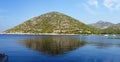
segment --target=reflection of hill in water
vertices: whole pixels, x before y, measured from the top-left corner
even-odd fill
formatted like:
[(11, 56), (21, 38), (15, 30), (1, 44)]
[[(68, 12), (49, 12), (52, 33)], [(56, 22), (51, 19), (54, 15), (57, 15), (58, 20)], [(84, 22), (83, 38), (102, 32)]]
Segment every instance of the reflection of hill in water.
[(38, 51), (43, 52), (47, 54), (54, 55), (64, 54), (66, 52), (74, 50), (77, 48), (81, 47), (81, 46), (85, 45), (85, 42), (82, 42), (78, 40), (70, 38), (66, 37), (68, 38), (64, 37), (60, 37), (62, 36), (58, 37), (49, 37), (45, 38), (47, 37), (41, 38), (28, 39), (24, 40), (23, 44), (27, 47)]

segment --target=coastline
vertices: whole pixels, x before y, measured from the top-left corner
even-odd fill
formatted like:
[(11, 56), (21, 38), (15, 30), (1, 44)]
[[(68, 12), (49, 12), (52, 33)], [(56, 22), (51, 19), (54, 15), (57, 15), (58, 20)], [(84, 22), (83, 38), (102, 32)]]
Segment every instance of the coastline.
[(120, 35), (120, 34), (63, 34), (51, 33), (0, 33), (1, 36), (2, 34), (5, 35), (100, 35), (107, 36), (111, 36), (112, 35), (113, 36)]
[[(4, 34), (8, 35), (6, 34), (11, 35), (96, 35), (96, 34), (63, 34), (51, 33), (0, 33), (0, 34)], [(97, 36), (98, 35), (100, 34), (97, 34)]]

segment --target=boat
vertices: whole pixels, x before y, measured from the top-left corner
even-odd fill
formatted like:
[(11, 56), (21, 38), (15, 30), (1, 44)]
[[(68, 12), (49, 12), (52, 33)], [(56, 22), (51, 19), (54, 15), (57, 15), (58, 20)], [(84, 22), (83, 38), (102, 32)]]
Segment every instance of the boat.
[(0, 62), (8, 62), (8, 56), (4, 54), (0, 53)]
[(106, 34), (106, 35), (103, 36), (110, 36)]

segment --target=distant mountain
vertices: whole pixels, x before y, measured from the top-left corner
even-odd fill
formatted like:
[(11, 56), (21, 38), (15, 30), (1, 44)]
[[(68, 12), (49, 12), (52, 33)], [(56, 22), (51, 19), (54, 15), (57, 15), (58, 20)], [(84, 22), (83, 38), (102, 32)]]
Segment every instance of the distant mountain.
[(116, 24), (115, 24), (111, 26), (110, 26), (107, 28), (102, 30), (102, 34), (120, 34), (120, 23)]
[(90, 25), (90, 26), (101, 29), (105, 29), (109, 27), (110, 26), (115, 25), (113, 23), (102, 21), (98, 21), (98, 22), (91, 24)]
[(51, 33), (66, 34), (89, 34), (96, 33), (100, 32), (98, 30), (83, 23), (73, 18), (62, 13), (56, 12), (51, 12), (44, 14), (33, 18), (29, 20), (28, 20), (25, 22), (19, 25), (14, 27), (14, 28), (9, 29), (3, 32), (6, 33), (38, 33), (36, 34), (41, 33)]

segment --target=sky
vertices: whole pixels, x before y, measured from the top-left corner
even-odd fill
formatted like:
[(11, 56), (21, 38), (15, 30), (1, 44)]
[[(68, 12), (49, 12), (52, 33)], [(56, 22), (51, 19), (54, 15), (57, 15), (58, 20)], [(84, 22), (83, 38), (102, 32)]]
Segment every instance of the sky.
[(27, 20), (40, 15), (46, 13), (54, 11), (60, 12), (70, 16), (80, 21), (81, 22), (88, 24), (94, 23), (101, 20), (104, 21), (115, 23), (120, 23), (120, 0), (0, 0), (0, 32), (4, 31), (5, 30), (9, 29), (26, 21)]

